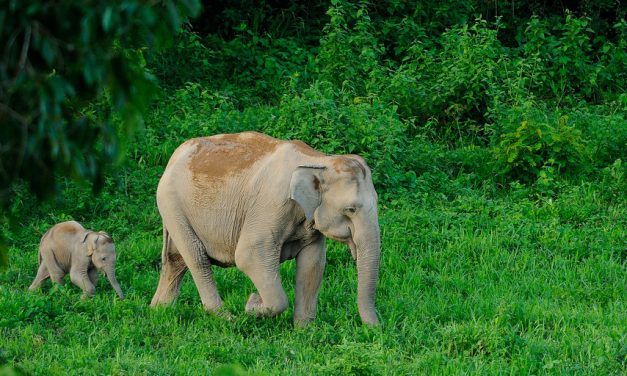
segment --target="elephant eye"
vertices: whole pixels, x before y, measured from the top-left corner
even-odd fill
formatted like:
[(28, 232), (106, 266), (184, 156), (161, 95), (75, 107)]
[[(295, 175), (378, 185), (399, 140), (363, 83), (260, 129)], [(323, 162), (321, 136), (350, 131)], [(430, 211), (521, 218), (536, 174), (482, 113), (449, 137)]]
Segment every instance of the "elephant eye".
[(355, 213), (357, 209), (354, 207), (346, 207), (344, 210), (345, 214), (353, 214)]
[(101, 260), (104, 261), (106, 260), (106, 257), (102, 257)]

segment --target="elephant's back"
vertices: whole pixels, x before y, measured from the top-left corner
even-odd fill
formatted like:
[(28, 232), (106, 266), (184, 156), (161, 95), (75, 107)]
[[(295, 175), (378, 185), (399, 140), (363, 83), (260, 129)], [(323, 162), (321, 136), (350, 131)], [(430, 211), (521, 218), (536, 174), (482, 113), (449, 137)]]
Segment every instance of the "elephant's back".
[(47, 239), (57, 242), (66, 242), (73, 241), (86, 231), (84, 227), (79, 223), (75, 221), (65, 221), (67, 222), (62, 222), (55, 225), (46, 232), (42, 238), (42, 242)]
[(175, 205), (190, 213), (195, 213), (199, 209), (224, 212), (233, 209), (228, 202), (242, 203), (242, 198), (247, 196), (246, 192), (252, 187), (261, 168), (283, 144), (289, 143), (255, 132), (233, 133), (190, 139), (179, 146), (173, 154), (159, 183), (157, 191), (157, 202), (159, 207)]
[(61, 240), (66, 241), (68, 237), (74, 237), (80, 232), (84, 231), (84, 228), (78, 222), (74, 221), (67, 221), (56, 224), (50, 228), (45, 232), (40, 240), (40, 251), (44, 248), (56, 248)]
[(186, 170), (194, 180), (218, 180), (242, 173), (250, 169), (257, 163), (273, 154), (282, 146), (286, 146), (290, 153), (316, 157), (324, 156), (325, 154), (313, 149), (300, 140), (283, 141), (261, 133), (250, 131), (241, 133), (227, 134), (221, 134), (212, 136), (193, 138), (180, 145), (171, 156), (167, 169)]
[(189, 140), (189, 145), (192, 150), (189, 156), (187, 167), (194, 180), (216, 180), (227, 179), (231, 176), (241, 174), (253, 167), (257, 161), (258, 162), (274, 152), (282, 142), (269, 136), (254, 132), (246, 132), (234, 134), (224, 134)]
[(65, 221), (57, 224), (50, 228), (42, 237), (40, 244), (40, 257), (42, 252), (52, 252), (54, 259), (59, 267), (66, 272), (69, 271), (71, 264), (71, 255), (74, 249), (81, 244), (86, 230), (81, 224), (75, 221)]
[(255, 164), (274, 152), (283, 141), (255, 132), (244, 132), (233, 134), (223, 134), (206, 137), (193, 138), (183, 143), (175, 150), (170, 159), (160, 182), (159, 190), (164, 190), (178, 186), (178, 191), (196, 188), (204, 191), (224, 188), (229, 182), (236, 181), (235, 177), (245, 175)]

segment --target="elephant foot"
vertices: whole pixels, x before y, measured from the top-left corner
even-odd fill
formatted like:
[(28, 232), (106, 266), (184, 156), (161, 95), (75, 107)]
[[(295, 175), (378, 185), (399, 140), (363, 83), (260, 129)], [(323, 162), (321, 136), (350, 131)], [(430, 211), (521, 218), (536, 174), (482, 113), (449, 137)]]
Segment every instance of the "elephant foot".
[(93, 294), (83, 293), (81, 296), (81, 300), (85, 301), (90, 299), (93, 298), (94, 295)]
[(311, 324), (311, 322), (314, 320), (310, 318), (296, 318), (295, 316), (294, 321), (294, 327), (297, 328), (304, 328)]
[(210, 310), (206, 310), (217, 317), (228, 321), (231, 321), (235, 319), (235, 316), (225, 308), (224, 307), (221, 307)]
[(172, 301), (164, 301), (160, 299), (158, 299), (155, 295), (151, 301), (149, 305), (151, 308), (162, 307), (168, 306), (172, 304)]
[(262, 305), (262, 301), (261, 296), (257, 293), (252, 293), (249, 298), (246, 304), (245, 309), (246, 313), (258, 315), (260, 310), (263, 306)]
[(251, 314), (255, 316), (262, 317), (273, 317), (278, 315), (283, 312), (287, 309), (287, 301), (280, 301), (275, 304), (268, 304), (268, 301), (264, 303), (261, 297), (258, 293), (252, 293), (249, 298), (245, 308), (246, 313)]

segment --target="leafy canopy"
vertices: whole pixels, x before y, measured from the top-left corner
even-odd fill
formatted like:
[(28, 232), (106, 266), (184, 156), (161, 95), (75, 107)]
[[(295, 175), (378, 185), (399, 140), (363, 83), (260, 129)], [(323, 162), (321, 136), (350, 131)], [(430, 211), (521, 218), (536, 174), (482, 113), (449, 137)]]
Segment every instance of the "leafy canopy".
[[(10, 197), (11, 183), (23, 179), (37, 195), (46, 196), (55, 191), (55, 173), (95, 183), (96, 188), (102, 185), (104, 168), (116, 159), (119, 154), (121, 134), (129, 134), (141, 121), (143, 112), (156, 91), (153, 78), (144, 67), (143, 49), (152, 50), (169, 44), (185, 20), (199, 12), (200, 6), (198, 0), (164, 1), (147, 3), (136, 0), (115, 1), (111, 2), (73, 0), (60, 2), (4, 0), (0, 10), (0, 39), (2, 43), (0, 66), (0, 181), (0, 206), (6, 206)], [(103, 111), (89, 111), (87, 106), (96, 103), (107, 103)], [(119, 126), (112, 121), (114, 117), (119, 117)]]

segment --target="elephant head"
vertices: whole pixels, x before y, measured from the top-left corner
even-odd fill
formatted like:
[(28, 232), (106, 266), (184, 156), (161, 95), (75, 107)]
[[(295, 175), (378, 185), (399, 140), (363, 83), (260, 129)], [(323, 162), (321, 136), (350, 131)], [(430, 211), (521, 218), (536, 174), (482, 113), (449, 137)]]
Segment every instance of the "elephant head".
[(104, 273), (112, 287), (113, 287), (120, 299), (124, 299), (124, 295), (116, 278), (115, 270), (116, 256), (115, 246), (110, 236), (105, 231), (95, 232), (89, 231), (84, 238), (83, 243), (86, 243), (86, 251), (88, 256), (91, 257), (92, 262), (96, 268)]
[(354, 155), (324, 157), (325, 163), (299, 166), (292, 175), (290, 184), (291, 198), (298, 203), (303, 210), (307, 220), (313, 220), (315, 228), (327, 237), (347, 244), (357, 264), (358, 280), (358, 309), (363, 322), (367, 324), (375, 325), (379, 323), (375, 309), (375, 294), (379, 271), (380, 253), (380, 234), (377, 209), (377, 194), (373, 185), (370, 170), (362, 158)]

